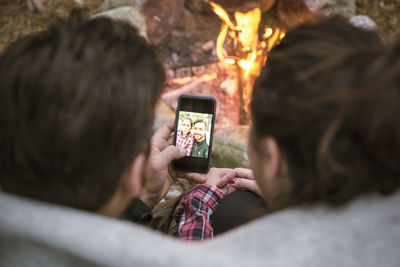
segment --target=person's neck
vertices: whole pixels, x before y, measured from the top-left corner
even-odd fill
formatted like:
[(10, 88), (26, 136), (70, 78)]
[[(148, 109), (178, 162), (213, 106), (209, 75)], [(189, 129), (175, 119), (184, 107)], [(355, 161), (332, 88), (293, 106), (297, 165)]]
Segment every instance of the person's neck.
[(117, 189), (117, 191), (109, 201), (101, 208), (96, 212), (104, 216), (114, 218), (119, 218), (132, 201), (133, 197), (129, 196), (126, 192), (121, 192), (121, 191)]

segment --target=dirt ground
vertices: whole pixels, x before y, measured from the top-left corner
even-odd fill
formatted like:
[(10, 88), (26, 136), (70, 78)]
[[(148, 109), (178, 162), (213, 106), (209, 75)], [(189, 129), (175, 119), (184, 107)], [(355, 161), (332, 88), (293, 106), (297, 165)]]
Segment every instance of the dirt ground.
[[(66, 17), (74, 7), (79, 7), (86, 6), (91, 14), (97, 13), (102, 10), (104, 0), (43, 0), (43, 12), (38, 12), (33, 6), (28, 4), (35, 0), (0, 0), (0, 52), (9, 43), (19, 37), (45, 28), (50, 23), (58, 17)], [(357, 14), (364, 14), (370, 16), (377, 24), (382, 34), (388, 41), (392, 41), (396, 39), (400, 39), (400, 0), (356, 0), (357, 8)]]

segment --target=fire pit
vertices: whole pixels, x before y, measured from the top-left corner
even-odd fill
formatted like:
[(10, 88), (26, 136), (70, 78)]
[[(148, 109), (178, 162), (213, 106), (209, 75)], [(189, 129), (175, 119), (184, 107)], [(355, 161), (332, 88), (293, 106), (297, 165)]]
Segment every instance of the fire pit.
[[(282, 5), (280, 1), (267, 1), (249, 1), (244, 5), (238, 4), (237, 9), (246, 11), (235, 11), (230, 14), (219, 3), (207, 1), (213, 12), (210, 16), (217, 16), (220, 20), (220, 30), (215, 40), (215, 63), (198, 66), (189, 66), (169, 71), (169, 77), (168, 86), (162, 98), (172, 109), (176, 109), (176, 101), (178, 96), (183, 93), (211, 95), (217, 99), (218, 104), (217, 111), (216, 130), (239, 125), (249, 125), (249, 106), (253, 84), (261, 69), (267, 60), (268, 52), (284, 38), (287, 24), (280, 22), (276, 17), (277, 9)], [(313, 17), (304, 4), (296, 10), (303, 10), (303, 18), (308, 16), (308, 21), (313, 21)], [(233, 10), (231, 2), (228, 9)], [(309, 13), (304, 17), (304, 10)], [(268, 20), (273, 22), (265, 24)], [(285, 19), (291, 15), (286, 15)], [(304, 22), (304, 18), (299, 21)]]

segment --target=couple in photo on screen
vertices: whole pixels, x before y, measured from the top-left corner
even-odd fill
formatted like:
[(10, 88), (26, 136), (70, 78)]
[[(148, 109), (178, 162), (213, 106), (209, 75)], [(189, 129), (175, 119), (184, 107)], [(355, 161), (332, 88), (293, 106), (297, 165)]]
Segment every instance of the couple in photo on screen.
[(186, 149), (186, 156), (206, 158), (208, 157), (208, 145), (206, 141), (206, 127), (207, 125), (205, 121), (200, 119), (193, 122), (193, 121), (190, 117), (186, 117), (182, 120), (180, 129), (177, 132), (177, 136), (176, 143), (177, 147), (181, 148)]

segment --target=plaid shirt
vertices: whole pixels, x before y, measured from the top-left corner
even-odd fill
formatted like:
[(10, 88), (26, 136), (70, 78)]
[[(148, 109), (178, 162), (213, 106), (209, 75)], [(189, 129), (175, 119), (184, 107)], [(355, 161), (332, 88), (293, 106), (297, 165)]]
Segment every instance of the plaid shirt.
[(219, 202), (225, 195), (219, 190), (207, 184), (202, 184), (195, 187), (186, 193), (177, 206), (174, 216), (178, 224), (178, 239), (183, 240), (201, 240), (213, 238), (213, 229), (211, 225), (210, 217), (215, 210)]
[(190, 132), (184, 137), (182, 133), (182, 130), (178, 130), (177, 134), (176, 145), (177, 147), (186, 149), (187, 153), (186, 152), (186, 156), (190, 156), (191, 154), (192, 149), (194, 141), (194, 137), (193, 136)]

